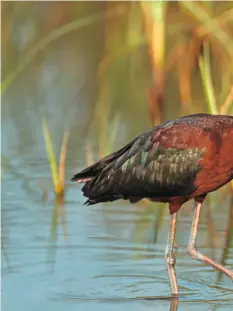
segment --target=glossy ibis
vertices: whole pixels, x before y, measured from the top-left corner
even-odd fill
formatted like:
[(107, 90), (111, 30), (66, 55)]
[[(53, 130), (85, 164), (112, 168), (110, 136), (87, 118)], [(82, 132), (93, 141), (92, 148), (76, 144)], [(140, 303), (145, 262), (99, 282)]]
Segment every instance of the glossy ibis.
[(188, 252), (192, 257), (217, 269), (224, 273), (233, 280), (233, 272), (200, 253), (196, 247), (196, 237), (202, 204), (208, 193), (216, 190), (233, 179), (233, 117), (225, 115), (196, 114), (179, 118), (155, 127), (137, 137), (121, 149), (107, 156), (74, 176), (71, 180), (86, 184), (81, 188), (84, 194), (88, 199), (85, 204), (90, 205), (101, 202), (114, 201), (120, 199), (124, 199), (134, 203), (144, 198), (154, 201), (168, 202), (171, 215), (167, 246), (165, 256), (167, 269), (173, 294), (178, 296), (178, 289), (175, 271), (175, 264), (174, 241), (176, 228), (177, 212), (185, 202), (191, 199), (195, 199), (195, 205), (193, 219), (188, 247)]

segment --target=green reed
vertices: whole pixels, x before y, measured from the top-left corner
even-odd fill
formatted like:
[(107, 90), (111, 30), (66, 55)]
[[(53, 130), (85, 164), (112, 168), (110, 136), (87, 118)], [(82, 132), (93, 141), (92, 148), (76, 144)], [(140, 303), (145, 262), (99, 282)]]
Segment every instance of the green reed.
[(53, 145), (52, 137), (49, 128), (45, 119), (42, 120), (43, 133), (45, 141), (45, 145), (47, 153), (49, 163), (52, 177), (54, 189), (54, 192), (57, 197), (63, 197), (65, 192), (65, 165), (67, 150), (67, 145), (69, 136), (69, 132), (64, 132), (63, 141), (61, 147), (60, 155), (58, 164), (57, 165), (57, 160), (54, 152)]

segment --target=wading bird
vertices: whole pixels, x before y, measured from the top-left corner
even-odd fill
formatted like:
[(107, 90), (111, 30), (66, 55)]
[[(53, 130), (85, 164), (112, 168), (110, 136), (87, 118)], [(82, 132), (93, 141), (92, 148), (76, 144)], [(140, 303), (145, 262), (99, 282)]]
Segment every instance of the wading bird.
[(196, 239), (201, 209), (203, 203), (208, 193), (216, 190), (233, 179), (233, 116), (202, 114), (197, 114), (179, 118), (172, 121), (168, 121), (161, 125), (157, 126), (137, 137), (121, 149), (107, 156), (74, 176), (71, 180), (86, 184), (81, 188), (84, 194), (88, 199), (85, 204), (90, 205), (101, 202), (114, 201), (120, 199), (124, 199), (134, 203), (144, 198), (154, 201), (165, 202), (169, 203), (169, 208), (171, 217), (165, 259), (173, 296), (178, 294), (178, 289), (175, 271), (175, 262), (174, 243), (176, 227), (177, 214), (183, 203), (191, 199), (195, 199), (195, 205), (193, 219), (188, 246), (188, 253), (194, 258), (219, 270), (233, 280), (233, 272), (200, 253), (196, 246)]

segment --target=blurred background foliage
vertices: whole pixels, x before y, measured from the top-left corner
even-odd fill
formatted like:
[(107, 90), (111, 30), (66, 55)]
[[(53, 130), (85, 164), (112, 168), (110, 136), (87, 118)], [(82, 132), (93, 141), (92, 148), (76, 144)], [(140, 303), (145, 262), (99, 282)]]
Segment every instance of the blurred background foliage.
[(216, 105), (211, 109), (225, 113), (232, 112), (232, 107), (222, 107), (229, 93), (232, 84), (233, 26), (232, 22), (233, 14), (233, 6), (231, 2), (198, 1), (200, 2), (186, 1), (173, 2), (159, 1), (150, 2), (142, 1), (116, 2), (83, 2), (79, 2), (2, 2), (2, 9), (2, 92), (5, 92), (29, 64), (40, 66), (51, 48), (59, 44), (58, 40), (71, 37), (82, 43), (88, 49), (94, 49), (96, 70), (95, 77), (98, 82), (98, 94), (99, 102), (103, 102), (117, 106), (123, 105), (122, 100), (119, 101), (119, 93), (124, 93), (124, 104), (138, 106), (148, 104), (148, 92), (150, 96), (150, 117), (152, 123), (165, 119), (170, 110), (174, 110), (173, 116), (177, 117), (177, 107), (180, 114), (211, 110), (206, 105), (200, 77), (202, 74), (198, 67), (200, 57), (204, 57), (203, 46), (208, 44), (208, 55), (204, 60), (210, 67)]
[[(79, 148), (76, 143), (77, 132), (85, 147), (85, 159), (88, 164), (110, 152), (128, 139), (153, 125), (182, 115), (201, 112), (233, 114), (233, 2), (195, 1), (156, 1), (152, 2), (142, 1), (116, 2), (107, 1), (41, 2), (33, 2), (2, 2), (2, 79), (1, 88), (4, 118), (10, 117), (18, 140), (28, 139), (33, 147), (40, 134), (43, 138), (51, 171), (55, 193), (59, 196), (64, 194), (65, 180), (65, 166), (69, 131), (73, 152), (77, 152)], [(9, 157), (3, 155), (3, 172), (9, 162)], [(19, 123), (19, 113), (24, 119), (24, 128)], [(61, 145), (61, 149), (53, 150), (52, 144)], [(50, 129), (57, 134), (54, 143)], [(71, 166), (74, 166), (74, 157), (70, 156)], [(60, 153), (59, 164), (55, 158)], [(63, 134), (65, 138), (60, 142)], [(39, 132), (37, 125), (39, 121)]]

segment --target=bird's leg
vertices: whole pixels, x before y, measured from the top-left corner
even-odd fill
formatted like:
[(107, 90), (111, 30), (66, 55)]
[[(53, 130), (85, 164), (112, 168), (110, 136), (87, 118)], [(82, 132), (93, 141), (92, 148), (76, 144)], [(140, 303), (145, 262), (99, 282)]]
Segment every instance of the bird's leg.
[(223, 266), (217, 263), (211, 259), (206, 256), (205, 256), (198, 251), (196, 247), (196, 242), (198, 226), (202, 204), (203, 203), (197, 202), (194, 209), (193, 221), (192, 224), (188, 246), (188, 252), (193, 258), (213, 267), (225, 274), (233, 280), (233, 272), (232, 272)]
[(176, 257), (174, 251), (174, 241), (175, 237), (176, 227), (177, 214), (175, 212), (172, 216), (171, 214), (169, 231), (167, 245), (165, 254), (166, 266), (169, 277), (172, 293), (173, 295), (177, 296), (178, 294), (178, 287), (176, 278), (175, 267)]

